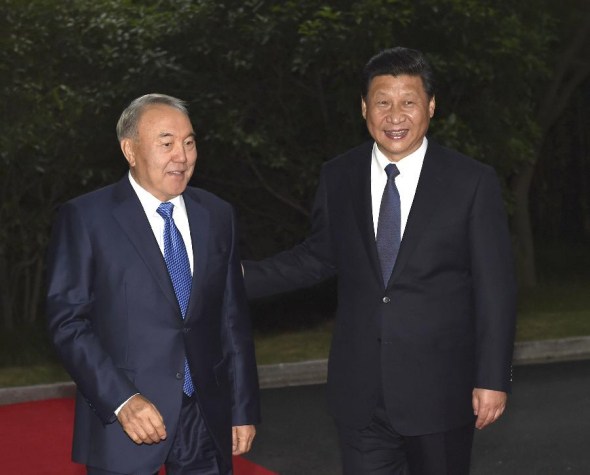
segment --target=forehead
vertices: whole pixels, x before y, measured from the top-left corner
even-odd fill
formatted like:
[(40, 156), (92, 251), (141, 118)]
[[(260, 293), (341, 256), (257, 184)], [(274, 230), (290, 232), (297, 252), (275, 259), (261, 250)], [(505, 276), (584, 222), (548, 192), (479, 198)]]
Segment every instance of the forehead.
[(387, 93), (403, 93), (412, 94), (410, 93), (426, 94), (424, 90), (423, 81), (419, 76), (401, 75), (397, 76), (387, 75), (380, 75), (374, 77), (370, 84), (368, 94)]
[(138, 133), (149, 133), (153, 132), (158, 133), (165, 132), (181, 134), (187, 134), (192, 133), (192, 126), (188, 117), (181, 111), (173, 107), (163, 104), (154, 104), (146, 107), (142, 113), (139, 121), (138, 128)]

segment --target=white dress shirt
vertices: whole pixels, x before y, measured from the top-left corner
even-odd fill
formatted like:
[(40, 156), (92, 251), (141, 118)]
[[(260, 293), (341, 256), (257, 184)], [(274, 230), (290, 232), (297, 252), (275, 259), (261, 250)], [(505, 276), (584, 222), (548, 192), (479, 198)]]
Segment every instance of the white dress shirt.
[[(164, 219), (157, 212), (158, 207), (162, 202), (138, 184), (129, 171), (128, 175), (130, 183), (138, 197), (147, 217), (155, 237), (163, 256), (164, 256)], [(189, 222), (183, 197), (180, 195), (168, 201), (174, 204), (172, 217), (176, 226), (181, 234), (187, 251), (192, 276), (194, 258), (192, 250), (192, 245)], [(131, 398), (140, 393), (136, 393), (120, 405), (114, 412), (117, 417), (122, 408)]]
[[(157, 212), (158, 207), (162, 202), (146, 190), (139, 185), (129, 172), (129, 180), (141, 203), (163, 256), (164, 254), (164, 241), (163, 237), (164, 227), (164, 219)], [(192, 275), (193, 272), (193, 264), (194, 258), (192, 250), (192, 244), (189, 223), (185, 205), (182, 194), (168, 201), (174, 205), (172, 217), (177, 228), (182, 236), (188, 255)]]
[(391, 162), (385, 156), (379, 149), (376, 142), (373, 147), (371, 166), (371, 184), (372, 210), (375, 238), (377, 233), (379, 214), (382, 197), (388, 179), (384, 168), (389, 164), (395, 163), (400, 173), (395, 179), (396, 186), (400, 195), (401, 227), (401, 238), (403, 236), (417, 187), (428, 143), (425, 136), (422, 143), (416, 151), (397, 162)]

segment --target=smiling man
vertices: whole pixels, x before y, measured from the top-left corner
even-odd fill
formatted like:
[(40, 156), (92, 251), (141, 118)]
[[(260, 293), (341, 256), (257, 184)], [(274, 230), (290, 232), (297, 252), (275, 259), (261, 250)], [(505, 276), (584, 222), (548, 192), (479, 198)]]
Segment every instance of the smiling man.
[(430, 65), (419, 51), (398, 47), (379, 53), (367, 63), (362, 73), (361, 110), (372, 140), (323, 165), (314, 207), (311, 235), (297, 247), (260, 262), (244, 262), (246, 288), (250, 297), (259, 297), (311, 285), (335, 274), (338, 280), (338, 305), (328, 369), (328, 407), (338, 426), (344, 475), (468, 475), (474, 427), (482, 429), (499, 418), (504, 410), (511, 380), (511, 364), (515, 326), (515, 283), (507, 225), (499, 184), (492, 168), (425, 138), (435, 110), (434, 76)]
[(259, 419), (258, 384), (251, 331), (237, 245), (234, 214), (230, 205), (205, 191), (187, 186), (194, 170), (197, 157), (195, 134), (183, 102), (170, 96), (151, 94), (135, 99), (122, 114), (117, 125), (118, 138), (130, 172), (116, 184), (77, 198), (63, 205), (54, 226), (48, 256), (48, 327), (61, 360), (78, 387), (73, 446), (73, 461), (85, 464), (90, 475), (126, 474), (153, 475), (164, 463), (168, 474), (232, 474), (232, 457), (249, 451)]

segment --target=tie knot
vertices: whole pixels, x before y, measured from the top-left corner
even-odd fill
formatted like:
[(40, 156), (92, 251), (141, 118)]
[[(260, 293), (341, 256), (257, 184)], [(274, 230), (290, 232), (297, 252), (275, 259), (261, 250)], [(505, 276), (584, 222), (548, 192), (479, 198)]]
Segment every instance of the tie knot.
[(170, 219), (172, 216), (173, 209), (174, 207), (173, 203), (168, 202), (164, 202), (159, 205), (159, 206), (157, 210), (157, 213), (165, 219)]
[(388, 179), (395, 179), (400, 173), (396, 165), (391, 163), (385, 167), (385, 171), (388, 176)]

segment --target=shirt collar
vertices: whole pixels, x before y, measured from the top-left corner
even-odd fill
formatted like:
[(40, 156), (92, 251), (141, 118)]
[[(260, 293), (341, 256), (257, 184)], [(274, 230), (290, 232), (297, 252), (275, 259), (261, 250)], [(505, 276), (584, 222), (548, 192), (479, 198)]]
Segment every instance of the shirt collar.
[(385, 167), (391, 163), (395, 163), (400, 173), (400, 176), (404, 175), (406, 176), (418, 174), (419, 176), (429, 141), (424, 136), (421, 146), (414, 152), (397, 162), (392, 162), (380, 151), (376, 142), (374, 144), (372, 154), (373, 161), (378, 166), (372, 167), (374, 177), (385, 173)]
[[(130, 183), (137, 195), (147, 215), (150, 216), (156, 214), (158, 208), (162, 202), (136, 182), (130, 171), (128, 175)], [(174, 209), (180, 208), (181, 210), (185, 212), (185, 206), (181, 195), (179, 195), (168, 201), (174, 205)]]

